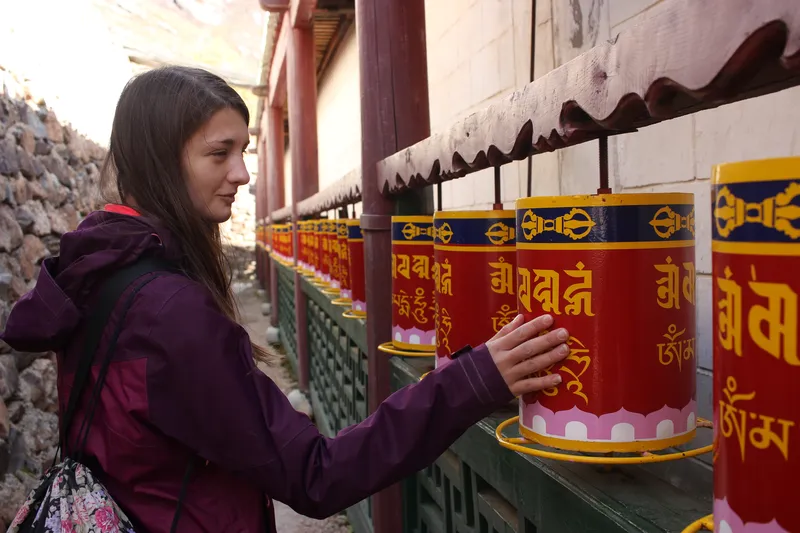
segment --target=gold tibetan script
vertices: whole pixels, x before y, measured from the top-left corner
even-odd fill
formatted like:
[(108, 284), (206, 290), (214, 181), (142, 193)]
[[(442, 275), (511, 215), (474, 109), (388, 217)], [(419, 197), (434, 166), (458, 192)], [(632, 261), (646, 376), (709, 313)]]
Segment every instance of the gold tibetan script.
[(682, 265), (686, 271), (681, 282), (680, 269), (679, 264), (674, 264), (671, 256), (667, 256), (664, 264), (657, 264), (653, 267), (658, 271), (666, 275), (656, 280), (657, 287), (657, 302), (660, 307), (667, 309), (680, 309), (680, 299), (681, 293), (687, 301), (693, 305), (695, 304), (695, 267), (693, 262), (684, 262)]
[(680, 339), (687, 330), (683, 329), (678, 332), (676, 324), (671, 324), (668, 328), (668, 332), (662, 336), (669, 342), (657, 344), (660, 364), (667, 366), (675, 361), (679, 369), (679, 373), (681, 371), (683, 362), (692, 359), (695, 353), (695, 338)]
[(417, 276), (420, 279), (430, 279), (430, 256), (426, 255), (413, 255), (412, 258), (413, 263), (412, 270)]
[(746, 224), (760, 224), (765, 227), (775, 229), (792, 239), (800, 239), (800, 229), (793, 224), (800, 218), (800, 206), (793, 203), (800, 194), (800, 183), (792, 182), (781, 192), (760, 202), (748, 202), (735, 196), (727, 186), (722, 187), (716, 194), (713, 216), (716, 228), (719, 235), (724, 238), (728, 237), (734, 230)]
[(542, 312), (561, 314), (561, 301), (562, 297), (567, 303), (564, 311), (569, 315), (579, 315), (594, 316), (591, 304), (592, 270), (584, 270), (585, 265), (579, 261), (575, 270), (565, 270), (563, 273), (572, 278), (576, 278), (581, 281), (569, 284), (562, 295), (560, 291), (561, 286), (560, 277), (561, 273), (555, 270), (533, 269), (533, 288), (531, 288), (531, 270), (522, 267), (518, 267), (518, 297), (526, 311), (532, 312), (531, 303), (531, 298), (539, 302)]
[(392, 268), (393, 278), (397, 278), (400, 276), (410, 279), (410, 256), (406, 254), (392, 254)]
[(670, 237), (681, 229), (687, 229), (694, 238), (695, 235), (695, 211), (693, 206), (690, 213), (684, 216), (674, 211), (668, 206), (664, 206), (657, 211), (649, 223), (653, 228), (657, 236), (665, 239)]
[(591, 218), (588, 212), (583, 209), (577, 208), (573, 208), (570, 212), (554, 219), (546, 219), (536, 214), (530, 209), (524, 214), (521, 226), (524, 238), (529, 241), (534, 239), (536, 236), (546, 232), (554, 232), (568, 237), (573, 240), (578, 240), (587, 236), (596, 224)]
[(444, 263), (436, 262), (433, 266), (433, 277), (435, 289), (439, 294), (446, 295), (452, 295), (452, 266), (449, 262), (449, 259), (445, 259)]
[(492, 327), (495, 332), (499, 332), (503, 327), (511, 322), (517, 313), (516, 309), (512, 309), (508, 304), (503, 304), (499, 310), (495, 312), (491, 319), (492, 323)]
[(506, 262), (504, 258), (500, 257), (497, 262), (489, 262), (488, 265), (490, 269), (490, 283), (492, 291), (499, 294), (514, 294), (513, 285), (513, 264)]
[(393, 300), (393, 304), (397, 306), (399, 315), (409, 317), (410, 319), (410, 306), (409, 297), (404, 290), (401, 289), (398, 293), (392, 295)]
[(415, 291), (413, 317), (418, 324), (427, 324), (429, 320), (426, 313), (427, 312), (428, 304), (425, 297), (425, 292), (422, 287), (418, 287)]
[(751, 265), (751, 273), (752, 281), (747, 283), (754, 294), (766, 299), (766, 305), (753, 305), (748, 311), (748, 332), (752, 340), (762, 349), (777, 359), (783, 358), (789, 365), (796, 366), (800, 365), (797, 350), (798, 297), (788, 284), (780, 283), (758, 282), (755, 267)]
[[(576, 396), (582, 398), (588, 407), (589, 401), (588, 396), (584, 393), (581, 378), (588, 369), (591, 363), (591, 356), (587, 355), (589, 350), (581, 341), (572, 336), (567, 340), (567, 344), (570, 348), (570, 352), (566, 359), (561, 362), (535, 373), (539, 377), (553, 374), (555, 365), (560, 365), (557, 371), (564, 372), (570, 376), (565, 384), (566, 390)], [(558, 386), (540, 391), (548, 396), (556, 396), (559, 392)], [(548, 332), (542, 332), (541, 336)]]
[(542, 312), (560, 314), (560, 298), (559, 285), (560, 277), (558, 272), (554, 270), (544, 270), (534, 269), (533, 272), (535, 276), (534, 282), (538, 281), (534, 287), (533, 292), (533, 296), (541, 305)]
[(566, 315), (579, 315), (594, 316), (591, 307), (592, 271), (583, 271), (585, 265), (581, 262), (576, 263), (576, 270), (565, 270), (564, 273), (570, 277), (582, 280), (567, 287), (564, 293), (564, 298), (568, 303), (565, 308)]
[[(777, 359), (782, 359), (791, 366), (800, 366), (800, 360), (797, 351), (798, 296), (789, 284), (758, 281), (755, 266), (751, 264), (751, 279), (747, 285), (754, 295), (764, 299), (761, 303), (754, 304), (747, 309), (747, 328), (749, 337), (760, 348)], [(737, 356), (742, 356), (742, 331), (743, 325), (742, 288), (734, 279), (730, 266), (724, 269), (725, 278), (716, 277), (717, 286), (724, 296), (717, 302), (718, 310), (718, 337), (723, 349), (734, 352)]]
[(452, 324), (451, 317), (445, 307), (439, 307), (437, 311), (437, 319), (436, 342), (438, 348), (443, 348), (448, 354), (452, 352), (449, 343), (449, 334), (452, 329)]
[[(748, 445), (759, 450), (765, 450), (774, 445), (787, 462), (789, 459), (789, 451), (790, 429), (795, 426), (796, 422), (745, 410), (739, 402), (746, 402), (754, 400), (757, 392), (743, 393), (737, 393), (737, 380), (732, 376), (728, 376), (719, 405), (720, 431), (723, 437), (727, 439), (734, 436), (738, 444), (742, 461), (746, 461)], [(760, 423), (761, 427), (753, 427), (749, 425), (754, 421)], [(779, 427), (775, 432), (772, 425), (777, 423)]]

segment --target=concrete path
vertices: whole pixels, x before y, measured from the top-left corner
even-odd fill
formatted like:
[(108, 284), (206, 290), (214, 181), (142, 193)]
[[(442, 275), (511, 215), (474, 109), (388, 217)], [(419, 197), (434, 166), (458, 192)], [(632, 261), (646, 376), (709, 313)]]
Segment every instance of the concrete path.
[[(344, 516), (335, 516), (322, 521), (314, 520), (301, 516), (285, 505), (275, 501), (277, 528), (279, 533), (344, 533), (353, 532)], [(268, 325), (268, 317), (264, 317), (261, 313), (261, 305), (264, 301), (258, 297), (256, 289), (248, 287), (237, 294), (242, 323), (253, 339), (257, 342), (263, 343), (266, 329)], [(284, 393), (288, 393), (295, 386), (295, 382), (291, 375), (285, 370), (285, 365), (279, 364), (272, 368), (262, 368), (273, 380)]]

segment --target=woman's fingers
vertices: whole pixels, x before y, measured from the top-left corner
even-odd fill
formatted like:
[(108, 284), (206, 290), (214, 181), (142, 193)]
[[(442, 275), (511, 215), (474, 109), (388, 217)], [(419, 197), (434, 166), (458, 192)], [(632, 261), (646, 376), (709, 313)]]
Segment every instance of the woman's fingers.
[(561, 383), (561, 377), (558, 373), (541, 377), (533, 377), (518, 381), (510, 388), (511, 392), (516, 396), (521, 396), (525, 394), (535, 392), (554, 387)]
[(554, 318), (550, 315), (542, 315), (526, 323), (520, 325), (497, 341), (498, 348), (506, 351), (510, 351), (521, 345), (526, 341), (538, 335), (552, 325)]
[(492, 337), (491, 341), (496, 341), (504, 337), (516, 329), (524, 323), (523, 315), (518, 314), (511, 322), (502, 327), (500, 331), (496, 333), (495, 337)]
[(563, 328), (560, 328), (555, 330), (528, 340), (519, 345), (511, 351), (510, 358), (515, 364), (548, 351), (563, 343), (565, 343), (569, 337), (567, 330)]
[(546, 352), (526, 359), (515, 365), (509, 372), (510, 376), (514, 381), (521, 380), (538, 372), (545, 369), (567, 357), (570, 351), (568, 344), (561, 344)]

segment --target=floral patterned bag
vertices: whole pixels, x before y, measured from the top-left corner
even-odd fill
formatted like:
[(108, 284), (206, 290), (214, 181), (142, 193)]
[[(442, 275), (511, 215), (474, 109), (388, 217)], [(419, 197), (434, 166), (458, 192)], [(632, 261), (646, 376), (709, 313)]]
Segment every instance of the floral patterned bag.
[[(8, 533), (134, 533), (134, 527), (103, 485), (81, 461), (92, 419), (124, 320), (136, 294), (150, 281), (174, 269), (159, 259), (147, 257), (140, 260), (118, 271), (105, 281), (99, 292), (99, 298), (86, 324), (86, 345), (77, 369), (66, 412), (61, 421), (61, 441), (56, 452), (56, 459), (63, 443), (66, 456), (47, 470), (39, 484), (31, 492), (8, 529)], [(91, 391), (91, 396), (78, 434), (80, 445), (74, 449), (67, 446), (68, 431), (93, 364), (103, 330), (117, 301), (134, 281), (139, 281), (125, 299), (121, 315), (102, 361), (98, 378)], [(180, 510), (195, 461), (190, 460), (185, 474), (177, 507), (170, 532), (175, 532), (180, 514)]]

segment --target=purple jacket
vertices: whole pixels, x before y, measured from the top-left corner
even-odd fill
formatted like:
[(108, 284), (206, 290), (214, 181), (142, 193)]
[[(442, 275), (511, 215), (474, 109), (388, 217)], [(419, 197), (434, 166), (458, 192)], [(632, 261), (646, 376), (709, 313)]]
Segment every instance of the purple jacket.
[[(196, 467), (185, 500), (178, 529), (182, 532), (273, 532), (269, 498), (280, 500), (306, 516), (327, 517), (429, 465), (466, 429), (513, 398), (484, 344), (389, 398), (369, 418), (329, 439), (320, 434), (308, 417), (294, 410), (280, 389), (254, 365), (247, 332), (218, 311), (205, 287), (176, 274), (152, 280), (135, 298), (121, 334), (89, 436), (86, 461), (141, 532), (168, 532), (188, 459), (198, 455), (203, 459)], [(114, 269), (132, 261), (146, 251), (157, 249), (173, 260), (181, 253), (178, 243), (156, 222), (140, 217), (100, 210), (87, 217), (76, 230), (62, 236), (60, 256), (45, 260), (35, 288), (16, 303), (1, 338), (18, 351), (57, 351), (59, 403), (63, 411), (83, 344), (80, 326), (100, 279)], [(83, 416), (79, 410), (74, 427), (76, 433)], [(103, 354), (105, 338), (97, 352)]]

